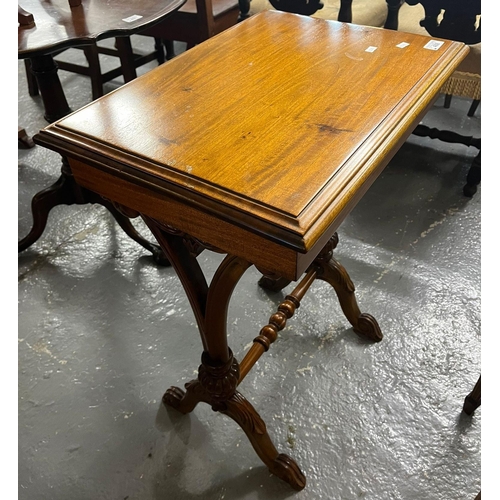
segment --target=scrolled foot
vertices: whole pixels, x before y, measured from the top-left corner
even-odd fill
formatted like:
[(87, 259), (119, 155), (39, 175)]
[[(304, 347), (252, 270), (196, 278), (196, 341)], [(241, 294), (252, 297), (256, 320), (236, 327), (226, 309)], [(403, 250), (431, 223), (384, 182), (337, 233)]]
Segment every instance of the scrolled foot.
[(260, 279), (258, 283), (259, 286), (264, 289), (273, 292), (279, 292), (289, 284), (291, 281), (277, 276), (263, 275)]
[(383, 335), (376, 319), (371, 315), (367, 313), (363, 313), (358, 317), (357, 325), (352, 328), (358, 334), (372, 341), (377, 342), (381, 341), (383, 339)]
[(194, 410), (197, 404), (202, 401), (209, 402), (209, 398), (201, 386), (198, 380), (193, 380), (185, 384), (186, 391), (183, 390), (174, 386), (170, 387), (165, 393), (162, 399), (163, 405), (171, 407), (183, 414), (187, 414)]
[(170, 262), (160, 247), (154, 246), (153, 246), (151, 250), (153, 259), (155, 263), (161, 266), (165, 267), (169, 267), (171, 264)]
[(169, 406), (175, 409), (179, 409), (181, 402), (185, 395), (185, 391), (177, 387), (173, 386), (168, 389), (163, 396), (162, 401), (165, 406)]
[(356, 300), (354, 284), (344, 267), (331, 256), (329, 260), (323, 259), (318, 259), (319, 273), (318, 278), (328, 282), (334, 289), (336, 293), (341, 307), (347, 319), (351, 324), (355, 332), (363, 337), (372, 341), (378, 342), (382, 340), (383, 336), (377, 321), (373, 316), (367, 313), (361, 313)]
[(302, 490), (306, 484), (306, 478), (294, 460), (286, 454), (279, 454), (274, 461), (269, 471), (292, 486), (292, 488), (298, 491)]

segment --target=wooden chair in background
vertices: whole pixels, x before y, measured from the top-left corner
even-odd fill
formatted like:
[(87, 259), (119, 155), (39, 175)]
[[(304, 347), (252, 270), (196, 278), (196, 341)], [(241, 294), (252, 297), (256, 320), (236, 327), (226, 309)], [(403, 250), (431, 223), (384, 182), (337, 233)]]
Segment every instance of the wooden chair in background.
[[(32, 139), (28, 135), (26, 131), (23, 127), (18, 126), (18, 147), (25, 149), (31, 148), (35, 145)], [(34, 23), (34, 19), (33, 15), (29, 12), (18, 6), (18, 23), (21, 25), (28, 26)]]
[[(104, 94), (103, 84), (118, 77), (123, 76), (125, 84), (137, 77), (136, 68), (156, 59), (159, 64), (175, 56), (173, 41), (187, 42), (187, 49), (236, 24), (240, 18), (240, 6), (247, 14), (249, 6), (249, 0), (187, 0), (186, 4), (162, 22), (137, 34), (154, 38), (154, 50), (146, 54), (138, 54), (134, 52), (130, 37), (116, 37), (114, 49), (96, 44), (80, 47), (75, 47), (66, 50), (83, 50), (88, 64), (83, 65), (55, 59), (59, 69), (83, 75), (90, 76), (92, 89), (92, 98), (96, 99)], [(99, 60), (100, 54), (117, 57), (121, 64), (103, 74)], [(29, 60), (25, 60), (29, 94), (33, 96), (39, 95), (36, 81), (31, 73)], [(70, 0), (77, 2), (81, 3), (81, 0)]]
[[(405, 32), (427, 35), (434, 37), (461, 41), (469, 45), (470, 51), (467, 57), (445, 84), (441, 90), (445, 97), (445, 109), (450, 107), (452, 96), (458, 96), (471, 99), (471, 105), (468, 112), (469, 117), (473, 116), (480, 102), (481, 96), (481, 4), (480, 0), (405, 0), (392, 0), (395, 5), (393, 9), (397, 22), (395, 29)], [(432, 129), (422, 124), (415, 129), (414, 135), (436, 139), (446, 142), (462, 144), (468, 147), (476, 148), (478, 152), (471, 165), (463, 191), (465, 196), (471, 197), (476, 193), (481, 177), (481, 143), (480, 138), (460, 135), (453, 131)]]
[[(236, 24), (238, 20), (246, 16), (249, 6), (249, 0), (188, 0), (181, 8), (163, 21), (140, 33), (140, 35), (150, 36), (163, 43), (166, 51), (165, 55), (168, 60), (175, 56), (173, 41), (185, 42), (188, 49), (221, 32)], [(240, 17), (240, 8), (245, 12)]]
[[(69, 50), (82, 50), (89, 64), (85, 65), (68, 62), (60, 59), (55, 59), (58, 69), (90, 77), (92, 89), (92, 100), (104, 95), (103, 84), (123, 75), (125, 83), (137, 77), (136, 69), (141, 66), (157, 58), (159, 64), (165, 61), (161, 57), (163, 53), (160, 40), (156, 41), (154, 51), (147, 54), (138, 54), (134, 53), (131, 43), (130, 37), (116, 37), (114, 48), (101, 46), (96, 43), (80, 47), (73, 47), (61, 50), (59, 54)], [(30, 59), (24, 59), (29, 95), (36, 96), (40, 93), (36, 80), (31, 70)], [(100, 54), (116, 57), (120, 60), (120, 65), (102, 74), (99, 58)], [(25, 25), (34, 23), (33, 16), (18, 5), (18, 22)], [(71, 9), (82, 9), (82, 0), (67, 0)]]
[[(87, 61), (87, 65), (78, 64), (55, 58), (58, 69), (90, 77), (92, 92), (92, 99), (94, 100), (104, 95), (103, 84), (123, 75), (124, 83), (131, 81), (137, 77), (136, 69), (141, 66), (155, 59), (162, 63), (161, 57), (162, 51), (161, 46), (155, 46), (155, 51), (143, 55), (134, 53), (131, 43), (130, 37), (116, 37), (114, 48), (104, 47), (96, 43), (81, 47), (74, 47), (61, 51), (61, 53), (67, 50), (82, 50)], [(103, 74), (99, 58), (100, 53), (119, 58), (120, 65), (104, 73)], [(38, 87), (35, 79), (31, 72), (30, 59), (24, 59), (28, 84), (29, 95), (34, 96), (38, 95)]]
[(250, 0), (249, 14), (252, 15), (264, 10), (272, 9), (312, 16), (311, 17), (349, 22), (361, 25), (377, 27), (384, 27), (384, 24), (391, 18), (387, 16), (387, 7), (386, 0), (357, 0), (353, 2), (352, 0)]

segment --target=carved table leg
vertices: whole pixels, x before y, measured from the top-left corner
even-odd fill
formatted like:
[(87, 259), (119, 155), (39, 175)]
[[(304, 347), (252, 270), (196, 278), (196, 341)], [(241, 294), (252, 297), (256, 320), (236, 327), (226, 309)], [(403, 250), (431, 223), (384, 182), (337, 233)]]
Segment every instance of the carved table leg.
[(266, 425), (258, 413), (250, 403), (237, 390), (230, 399), (219, 405), (218, 411), (228, 416), (238, 423), (244, 431), (256, 452), (262, 461), (268, 468), (270, 472), (285, 481), (298, 491), (302, 490), (306, 484), (306, 478), (294, 460), (285, 454), (279, 454), (271, 440), (267, 432)]
[(336, 293), (342, 309), (346, 317), (353, 327), (354, 331), (370, 340), (378, 342), (382, 340), (383, 336), (379, 326), (375, 318), (369, 314), (360, 312), (355, 296), (355, 287), (345, 268), (337, 261), (332, 257), (332, 253), (338, 242), (338, 236), (336, 232), (330, 242), (315, 260), (314, 264), (318, 266), (318, 271), (317, 278), (328, 282), (334, 289)]
[[(334, 288), (343, 311), (355, 332), (373, 341), (380, 341), (383, 337), (378, 324), (375, 318), (369, 314), (360, 312), (354, 293), (355, 288), (346, 270), (341, 264), (332, 257), (332, 253), (338, 243), (338, 236), (336, 232), (332, 238), (315, 260), (312, 267), (317, 270), (314, 279), (321, 279), (327, 282)], [(291, 282), (274, 274), (263, 272), (264, 273), (258, 283), (262, 288), (273, 291), (279, 291), (288, 285)], [(247, 372), (246, 361), (244, 361), (245, 367), (244, 371)]]
[(198, 371), (198, 379), (187, 383), (185, 392), (175, 386), (168, 389), (163, 398), (163, 403), (183, 413), (190, 413), (200, 401), (210, 405), (214, 411), (221, 412), (236, 421), (245, 432), (257, 454), (272, 473), (287, 482), (296, 490), (304, 489), (306, 480), (298, 466), (290, 457), (278, 453), (267, 432), (265, 424), (255, 409), (236, 389), (240, 379), (240, 367), (227, 344), (227, 313), (230, 299), (234, 289), (241, 277), (251, 264), (243, 259), (235, 256), (227, 255), (215, 273), (209, 287), (197, 261), (194, 249), (201, 243), (193, 244), (194, 239), (175, 229), (161, 224), (147, 217), (142, 216), (172, 264), (185, 290), (196, 318), (204, 350), (201, 364)]
[[(163, 403), (185, 414), (191, 412), (199, 402), (204, 402), (210, 405), (212, 409), (230, 417), (242, 428), (260, 459), (268, 468), (270, 472), (288, 483), (296, 490), (300, 490), (305, 487), (306, 479), (295, 461), (287, 455), (278, 453), (267, 431), (266, 425), (258, 413), (248, 400), (239, 392), (234, 390), (234, 383), (239, 374), (238, 364), (233, 357), (224, 365), (212, 366), (206, 352), (202, 358), (202, 364), (199, 369), (199, 379), (187, 383), (185, 392), (178, 388), (174, 387), (169, 388), (163, 398)], [(228, 397), (226, 391), (233, 393)]]
[(75, 181), (69, 165), (67, 159), (63, 157), (60, 177), (53, 185), (37, 193), (32, 200), (33, 225), (31, 231), (18, 244), (18, 252), (24, 251), (40, 238), (46, 226), (49, 213), (54, 207), (59, 205), (88, 204), (100, 204), (109, 210), (125, 233), (146, 249), (151, 252), (156, 263), (166, 266), (170, 264), (158, 245), (151, 243), (140, 235), (135, 229), (129, 219), (122, 214), (109, 202), (96, 193), (81, 187)]

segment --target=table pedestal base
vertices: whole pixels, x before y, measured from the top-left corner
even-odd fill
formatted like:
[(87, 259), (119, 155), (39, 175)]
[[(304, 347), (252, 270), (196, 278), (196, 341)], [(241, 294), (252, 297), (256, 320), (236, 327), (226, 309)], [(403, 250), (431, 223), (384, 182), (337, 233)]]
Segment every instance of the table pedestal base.
[(156, 263), (166, 266), (170, 264), (159, 246), (148, 241), (138, 233), (128, 218), (117, 209), (114, 204), (97, 194), (78, 185), (75, 181), (67, 160), (63, 158), (60, 178), (53, 185), (37, 193), (32, 200), (33, 225), (31, 231), (18, 244), (18, 252), (24, 251), (40, 238), (46, 226), (49, 213), (57, 205), (90, 204), (99, 204), (107, 208), (127, 235), (146, 249), (151, 252)]
[[(360, 313), (354, 293), (354, 286), (347, 272), (342, 265), (332, 258), (332, 253), (338, 242), (336, 233), (313, 262), (297, 286), (278, 307), (278, 311), (270, 317), (269, 324), (263, 327), (240, 364), (234, 357), (227, 343), (227, 311), (234, 288), (251, 263), (242, 258), (231, 255), (224, 257), (209, 286), (195, 257), (205, 248), (218, 251), (180, 231), (143, 216), (145, 221), (175, 269), (188, 297), (198, 325), (203, 346), (202, 361), (198, 371), (198, 378), (187, 383), (184, 391), (176, 387), (169, 388), (163, 397), (164, 404), (186, 414), (192, 411), (200, 401), (209, 404), (213, 410), (225, 414), (237, 422), (244, 431), (259, 457), (272, 473), (287, 482), (296, 490), (304, 489), (306, 482), (305, 477), (294, 460), (286, 455), (278, 453), (267, 432), (265, 423), (254, 408), (236, 388), (263, 353), (270, 347), (300, 304), (301, 300), (316, 278), (327, 282), (334, 288), (343, 311), (357, 333), (373, 341), (381, 341), (382, 335), (378, 323), (371, 315)], [(261, 280), (261, 285), (276, 289), (282, 288), (290, 282), (267, 272)]]

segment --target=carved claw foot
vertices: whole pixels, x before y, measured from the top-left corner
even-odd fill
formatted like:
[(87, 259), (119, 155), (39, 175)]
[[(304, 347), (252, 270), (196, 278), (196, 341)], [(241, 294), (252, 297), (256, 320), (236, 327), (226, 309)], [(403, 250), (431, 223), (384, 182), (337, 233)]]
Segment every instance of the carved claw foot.
[(270, 472), (286, 482), (292, 486), (292, 488), (298, 491), (302, 490), (306, 484), (306, 478), (294, 460), (286, 454), (279, 454), (274, 461), (272, 466), (269, 468)]
[(165, 393), (162, 399), (163, 404), (168, 407), (168, 406), (173, 408), (181, 413), (186, 414), (191, 412), (200, 401), (206, 401), (202, 390), (198, 381), (194, 380), (185, 384), (186, 391), (174, 386), (170, 387)]
[(377, 342), (381, 341), (383, 339), (383, 335), (378, 324), (377, 320), (371, 315), (367, 313), (362, 313), (359, 317), (357, 321), (357, 325), (352, 328), (358, 334), (372, 341)]

